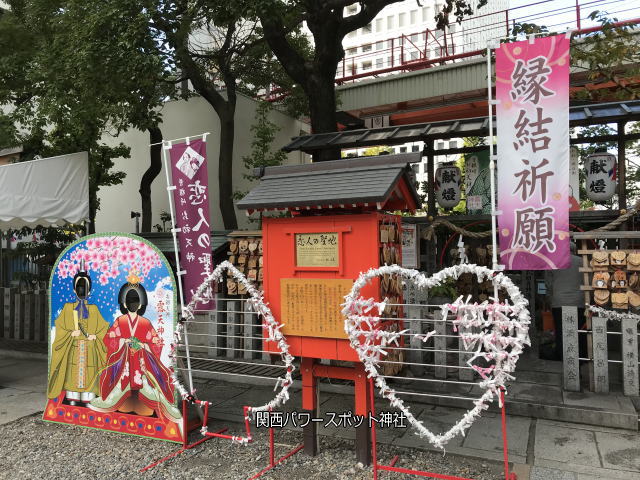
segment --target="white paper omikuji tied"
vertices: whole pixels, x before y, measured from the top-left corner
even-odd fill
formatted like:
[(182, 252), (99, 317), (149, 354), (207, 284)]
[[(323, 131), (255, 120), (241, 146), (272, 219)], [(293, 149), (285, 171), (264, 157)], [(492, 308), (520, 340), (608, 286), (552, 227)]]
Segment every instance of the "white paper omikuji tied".
[[(205, 300), (210, 300), (213, 293), (210, 287), (212, 281), (223, 282), (222, 274), (225, 270), (237, 281), (244, 285), (249, 296), (247, 300), (254, 312), (258, 313), (263, 318), (263, 327), (267, 330), (268, 336), (265, 340), (276, 342), (280, 351), (280, 356), (286, 368), (285, 376), (277, 379), (275, 390), (281, 388), (271, 401), (261, 406), (253, 407), (248, 407), (248, 412), (252, 414), (256, 412), (275, 409), (288, 401), (289, 397), (289, 389), (293, 382), (293, 372), (295, 371), (294, 358), (289, 352), (289, 346), (281, 330), (283, 325), (276, 321), (269, 307), (264, 301), (263, 294), (239, 271), (229, 261), (222, 261), (203, 282), (194, 294), (189, 304), (185, 306), (182, 315), (185, 322), (193, 321), (195, 317), (194, 313), (197, 304), (201, 303)], [(172, 355), (176, 356), (177, 346), (181, 341), (184, 323), (179, 321), (175, 334), (175, 342), (172, 349)], [(184, 400), (196, 392), (189, 393), (174, 373), (173, 380), (174, 384)]]
[[(484, 267), (472, 264), (462, 264), (447, 268), (429, 277), (415, 270), (406, 269), (396, 265), (379, 267), (362, 273), (347, 296), (342, 311), (345, 318), (345, 330), (364, 367), (384, 398), (388, 399), (391, 405), (401, 411), (420, 437), (426, 437), (430, 443), (441, 449), (458, 434), (462, 435), (497, 396), (500, 403), (500, 391), (508, 380), (512, 380), (517, 361), (526, 345), (530, 345), (528, 333), (530, 318), (527, 301), (520, 291), (506, 275)], [(415, 418), (410, 409), (398, 396), (395, 390), (389, 386), (379, 370), (381, 358), (388, 354), (386, 346), (397, 345), (400, 337), (407, 334), (406, 330), (399, 332), (382, 331), (374, 329), (385, 308), (386, 301), (378, 302), (360, 297), (360, 290), (373, 279), (385, 275), (398, 275), (406, 282), (412, 282), (419, 289), (427, 289), (438, 286), (448, 279), (456, 279), (463, 273), (475, 274), (479, 282), (489, 280), (500, 289), (505, 290), (511, 303), (470, 303), (461, 297), (454, 302), (441, 306), (442, 318), (446, 318), (449, 313), (456, 315), (454, 325), (466, 347), (475, 350), (467, 364), (480, 374), (482, 379), (477, 385), (485, 391), (474, 403), (474, 408), (466, 412), (452, 428), (443, 434), (435, 434), (426, 428), (423, 423)], [(471, 363), (479, 357), (493, 363), (488, 367), (481, 367)], [(425, 341), (425, 334), (414, 334), (419, 340)]]
[(591, 305), (587, 308), (597, 316), (616, 321), (620, 322), (626, 319), (635, 320), (636, 322), (640, 322), (640, 315), (629, 312), (620, 312), (609, 310), (596, 306)]

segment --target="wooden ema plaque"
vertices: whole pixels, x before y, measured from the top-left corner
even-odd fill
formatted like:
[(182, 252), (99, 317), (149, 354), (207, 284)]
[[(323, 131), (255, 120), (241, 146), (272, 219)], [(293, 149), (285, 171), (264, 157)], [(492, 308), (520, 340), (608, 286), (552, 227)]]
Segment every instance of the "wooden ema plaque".
[(344, 298), (351, 290), (354, 281), (347, 279), (297, 279), (287, 278), (281, 280), (281, 296), (283, 332), (286, 335), (342, 339), (348, 339), (344, 329), (344, 318), (341, 313), (341, 304), (344, 303)]

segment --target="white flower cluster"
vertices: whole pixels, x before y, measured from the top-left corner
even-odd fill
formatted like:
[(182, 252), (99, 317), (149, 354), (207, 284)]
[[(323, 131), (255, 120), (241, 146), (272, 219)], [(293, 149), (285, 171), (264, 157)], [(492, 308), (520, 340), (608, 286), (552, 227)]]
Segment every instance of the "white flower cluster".
[[(515, 370), (516, 363), (525, 346), (529, 344), (528, 329), (530, 322), (528, 303), (519, 290), (507, 276), (485, 267), (472, 264), (460, 264), (440, 271), (429, 278), (420, 272), (395, 265), (378, 267), (361, 274), (354, 284), (352, 290), (345, 298), (342, 311), (345, 317), (345, 330), (369, 377), (373, 379), (382, 396), (389, 400), (391, 406), (402, 411), (419, 436), (427, 438), (430, 443), (441, 449), (458, 434), (462, 435), (497, 396), (500, 402), (500, 389), (504, 389), (506, 381), (513, 378), (510, 374)], [(380, 357), (387, 355), (386, 346), (393, 343), (397, 344), (399, 337), (407, 332), (378, 331), (379, 321), (386, 303), (360, 297), (360, 292), (372, 279), (386, 275), (398, 275), (406, 282), (413, 282), (418, 289), (432, 288), (451, 278), (457, 279), (463, 273), (476, 274), (479, 283), (488, 278), (499, 289), (505, 289), (512, 303), (470, 303), (461, 297), (453, 303), (441, 306), (443, 318), (453, 312), (456, 316), (454, 324), (467, 348), (478, 347), (468, 363), (484, 378), (478, 385), (485, 390), (484, 394), (474, 402), (474, 408), (466, 412), (460, 421), (448, 431), (439, 435), (433, 433), (414, 417), (410, 410), (387, 383), (379, 371)], [(471, 364), (478, 357), (494, 362), (490, 368), (477, 367)], [(418, 339), (425, 341), (432, 335), (414, 334)], [(376, 307), (378, 316), (368, 314)], [(473, 327), (479, 332), (471, 334)]]
[[(198, 304), (213, 300), (213, 293), (210, 287), (212, 282), (223, 282), (222, 274), (226, 269), (236, 280), (244, 285), (249, 296), (247, 300), (250, 304), (252, 309), (262, 317), (264, 327), (268, 333), (268, 340), (277, 343), (282, 360), (286, 368), (285, 376), (277, 378), (276, 389), (280, 386), (280, 390), (272, 400), (263, 406), (255, 407), (249, 407), (248, 411), (252, 413), (276, 408), (289, 400), (289, 389), (293, 382), (292, 376), (295, 369), (294, 358), (289, 352), (289, 345), (281, 331), (282, 325), (276, 321), (268, 305), (264, 302), (263, 295), (250, 281), (228, 261), (222, 261), (204, 281), (194, 293), (190, 302), (183, 310), (182, 317), (186, 323), (195, 319), (194, 312)], [(183, 322), (179, 322), (174, 334), (175, 342), (171, 350), (172, 360), (175, 360), (176, 346), (181, 340), (184, 327)], [(174, 384), (180, 393), (183, 399), (187, 399), (190, 395), (174, 373), (172, 377)], [(191, 392), (192, 397), (196, 392)]]
[(635, 320), (636, 322), (640, 321), (640, 315), (629, 312), (617, 312), (612, 310), (608, 310), (597, 306), (590, 305), (588, 308), (592, 313), (596, 314), (596, 316), (609, 319), (610, 320), (620, 321), (627, 319)]

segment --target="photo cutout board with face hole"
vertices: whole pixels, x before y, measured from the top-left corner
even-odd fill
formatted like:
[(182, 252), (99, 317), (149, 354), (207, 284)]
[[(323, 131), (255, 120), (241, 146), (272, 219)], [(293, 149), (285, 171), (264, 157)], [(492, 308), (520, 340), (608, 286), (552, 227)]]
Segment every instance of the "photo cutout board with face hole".
[(86, 236), (67, 247), (56, 261), (50, 281), (49, 369), (47, 391), (47, 403), (43, 418), (48, 421), (82, 426), (182, 443), (184, 428), (180, 403), (172, 379), (174, 368), (171, 352), (176, 320), (176, 286), (171, 268), (163, 254), (152, 244), (137, 236), (117, 233), (108, 233)]

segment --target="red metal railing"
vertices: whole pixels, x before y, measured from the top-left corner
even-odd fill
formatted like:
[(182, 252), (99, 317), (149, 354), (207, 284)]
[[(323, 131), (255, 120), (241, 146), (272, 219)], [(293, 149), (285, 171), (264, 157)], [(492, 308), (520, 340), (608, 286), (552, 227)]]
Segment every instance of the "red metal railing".
[[(598, 23), (591, 20), (589, 16), (595, 10), (607, 13), (610, 18), (615, 18), (624, 23), (640, 23), (640, 2), (636, 0), (577, 0), (573, 3), (565, 0), (542, 0), (530, 4), (467, 18), (460, 23), (451, 23), (444, 30), (426, 29), (381, 40), (373, 37), (368, 42), (347, 48), (346, 55), (338, 65), (336, 73), (336, 84), (358, 81), (364, 78), (379, 77), (395, 73), (422, 69), (484, 55), (488, 40), (497, 41), (512, 37), (515, 25), (532, 24), (546, 27), (548, 31), (558, 33), (573, 30), (575, 35), (587, 34), (598, 30)], [(267, 97), (268, 101), (279, 101), (287, 93), (274, 86)]]

